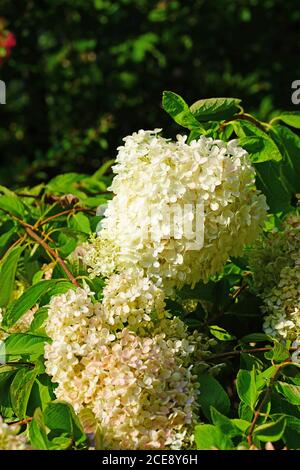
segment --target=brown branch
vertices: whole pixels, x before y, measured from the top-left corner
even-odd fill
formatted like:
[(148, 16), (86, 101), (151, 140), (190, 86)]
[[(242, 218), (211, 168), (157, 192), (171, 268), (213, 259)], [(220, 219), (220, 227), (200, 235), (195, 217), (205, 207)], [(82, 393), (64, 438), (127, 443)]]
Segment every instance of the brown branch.
[(6, 366), (7, 365), (12, 366), (16, 366), (21, 365), (19, 366), (35, 367), (35, 364), (30, 362), (23, 362), (19, 361), (21, 362), (11, 361), (6, 361), (5, 364), (2, 365)]
[(54, 249), (52, 249), (37, 233), (36, 234), (32, 228), (25, 226), (25, 230), (29, 236), (33, 239), (41, 246), (42, 246), (49, 255), (56, 260), (56, 261), (61, 267), (69, 279), (74, 285), (78, 287), (79, 285), (76, 279), (70, 271), (66, 265), (63, 259), (58, 255)]
[(39, 195), (33, 195), (28, 193), (16, 192), (15, 194), (20, 197), (29, 198), (39, 199), (43, 196)]
[(250, 447), (253, 445), (253, 435), (258, 419), (262, 413), (264, 407), (272, 391), (273, 386), (278, 376), (281, 371), (281, 369), (289, 363), (285, 362), (277, 366), (276, 370), (272, 377), (271, 376), (270, 382), (262, 399), (259, 404), (257, 409), (254, 413), (254, 416), (250, 426), (247, 438), (248, 443)]
[(77, 287), (80, 287), (76, 279), (70, 271), (66, 265), (63, 259), (57, 254), (55, 250), (50, 247), (36, 232), (35, 234), (36, 227), (33, 226), (27, 223), (15, 215), (9, 214), (13, 219), (20, 223), (21, 226), (23, 226), (27, 234), (45, 249), (46, 252), (60, 265), (67, 276), (71, 282)]
[[(240, 350), (236, 350), (228, 352), (221, 353), (210, 356), (207, 358), (208, 360), (215, 359), (220, 359), (233, 356), (239, 355), (243, 353), (250, 353), (267, 352), (273, 349), (273, 347), (263, 347), (259, 348), (256, 348)], [(290, 346), (289, 351), (295, 351), (299, 348), (295, 347), (291, 347)]]
[(30, 417), (17, 421), (14, 422), (14, 421), (6, 423), (6, 424), (11, 425), (23, 425), (27, 424), (33, 420), (33, 417)]
[(42, 220), (36, 224), (36, 227), (39, 227), (48, 223), (55, 219), (65, 215), (67, 215), (73, 212), (79, 212), (77, 211), (88, 212), (94, 214), (95, 214), (95, 211), (91, 209), (79, 207), (73, 207), (75, 208), (68, 209), (61, 212), (53, 215), (43, 220)]
[(241, 120), (245, 120), (252, 123), (253, 124), (265, 133), (266, 130), (263, 124), (252, 116), (247, 114), (239, 114), (229, 119), (224, 121), (220, 126), (220, 129), (223, 129), (225, 126), (233, 121), (241, 119)]

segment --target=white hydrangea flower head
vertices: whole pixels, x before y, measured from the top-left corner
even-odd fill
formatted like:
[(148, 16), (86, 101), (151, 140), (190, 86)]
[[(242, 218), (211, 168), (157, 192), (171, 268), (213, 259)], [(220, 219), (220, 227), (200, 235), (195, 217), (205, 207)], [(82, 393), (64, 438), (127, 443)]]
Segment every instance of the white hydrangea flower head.
[[(222, 270), (229, 256), (236, 256), (240, 254), (245, 244), (253, 242), (257, 236), (266, 214), (266, 206), (265, 197), (254, 188), (254, 172), (247, 152), (237, 145), (237, 141), (224, 142), (203, 136), (187, 145), (185, 137), (178, 136), (177, 141), (173, 142), (160, 136), (157, 131), (140, 131), (124, 139), (125, 144), (118, 149), (117, 164), (113, 169), (116, 174), (111, 187), (115, 197), (108, 203), (98, 241), (94, 241), (93, 259), (89, 258), (87, 262), (94, 274), (105, 274), (108, 270), (112, 271), (114, 254), (117, 253), (114, 270), (119, 270), (123, 267), (140, 271), (168, 292), (187, 283), (194, 285), (200, 279), (207, 281), (210, 276)], [(203, 209), (204, 233), (203, 245), (197, 249), (190, 249), (192, 229), (186, 229), (188, 221), (196, 221), (198, 205)], [(100, 257), (102, 245), (111, 242), (108, 266), (105, 259)], [(182, 214), (181, 222), (177, 217), (175, 224), (171, 224), (168, 216), (177, 213)]]
[(262, 309), (266, 315), (264, 319), (264, 332), (279, 339), (288, 339), (292, 341), (300, 339), (300, 216), (297, 214), (291, 214), (284, 220), (281, 232), (277, 230), (269, 234), (256, 244), (250, 256), (250, 267), (253, 273), (253, 289), (262, 299), (264, 303)]
[[(164, 305), (160, 290), (146, 279), (141, 279), (139, 285), (133, 289), (133, 297), (127, 297), (129, 285), (123, 277), (115, 277), (108, 289), (111, 301), (114, 291), (117, 299), (120, 294), (120, 286), (124, 287), (125, 297), (121, 302), (122, 306), (129, 302), (130, 306), (142, 319), (143, 324), (142, 305), (148, 312), (155, 306), (163, 317), (157, 322), (147, 322), (141, 334), (133, 329), (128, 321), (128, 326), (116, 331), (115, 324), (109, 325), (110, 317), (101, 303), (94, 303), (91, 298), (92, 294), (87, 288), (72, 290), (53, 298), (50, 303), (48, 319), (46, 323), (46, 331), (53, 342), (45, 346), (46, 371), (58, 385), (55, 391), (56, 397), (67, 401), (72, 404), (77, 413), (86, 406), (91, 409), (99, 420), (106, 448), (131, 449), (146, 449), (181, 448), (191, 439), (197, 405), (198, 388), (192, 365), (196, 357), (199, 363), (205, 359), (210, 342), (200, 334), (189, 334), (185, 325), (179, 318), (170, 318), (162, 310)], [(119, 315), (114, 304), (111, 310)], [(144, 297), (147, 292), (151, 292), (151, 298)]]
[(20, 429), (20, 425), (11, 424), (9, 425), (3, 421), (3, 419), (0, 415), (0, 450), (29, 450), (30, 448), (26, 434), (19, 434)]

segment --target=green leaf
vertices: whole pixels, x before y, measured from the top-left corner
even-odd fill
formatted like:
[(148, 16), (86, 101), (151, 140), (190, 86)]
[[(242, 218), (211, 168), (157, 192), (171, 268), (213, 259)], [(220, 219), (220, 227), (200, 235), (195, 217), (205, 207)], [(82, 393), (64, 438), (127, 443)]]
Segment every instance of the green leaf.
[(258, 439), (263, 442), (272, 442), (280, 440), (284, 432), (284, 431), (286, 424), (284, 416), (275, 421), (276, 422), (271, 422), (256, 427), (253, 435)]
[(43, 411), (51, 401), (55, 399), (55, 395), (53, 390), (54, 386), (50, 378), (47, 374), (39, 374), (35, 381), (33, 385), (32, 390), (28, 404), (28, 411), (33, 413), (35, 409), (39, 408)]
[(12, 333), (5, 341), (5, 350), (7, 355), (19, 356), (24, 355), (32, 355), (36, 356), (43, 355), (44, 349), (44, 344), (47, 339), (46, 337), (23, 333)]
[(251, 423), (252, 422), (241, 419), (231, 419), (231, 423), (243, 433), (247, 433), (246, 432), (251, 425)]
[(272, 133), (283, 156), (283, 161), (280, 168), (280, 172), (282, 176), (287, 183), (291, 195), (300, 192), (300, 180), (299, 176), (300, 172), (300, 137), (287, 127), (279, 125), (277, 125), (272, 128)]
[(103, 163), (97, 171), (93, 174), (93, 178), (100, 179), (111, 167), (115, 162), (115, 160), (114, 159), (110, 159)]
[(288, 358), (289, 358), (290, 355), (288, 349), (281, 343), (275, 340), (274, 343), (274, 347), (264, 355), (266, 359), (277, 362), (281, 362)]
[(260, 390), (264, 388), (269, 385), (270, 380), (275, 374), (277, 370), (277, 367), (272, 365), (272, 366), (268, 368), (260, 373), (257, 374), (256, 381), (256, 385), (258, 390)]
[(43, 450), (64, 450), (70, 448), (72, 445), (72, 438), (67, 437), (63, 435), (53, 437), (50, 441), (49, 437), (51, 433), (47, 434), (47, 430), (41, 410), (37, 408), (34, 414), (33, 420), (29, 425), (29, 436), (31, 444), (34, 449)]
[(197, 101), (191, 105), (190, 109), (191, 113), (195, 116), (198, 121), (217, 121), (221, 120), (228, 119), (234, 115), (239, 109), (239, 105), (242, 100), (235, 98), (211, 98), (207, 99), (202, 99)]
[(201, 374), (199, 378), (200, 387), (199, 402), (203, 411), (203, 412), (208, 419), (211, 419), (210, 411), (210, 407), (213, 406), (217, 410), (222, 413), (226, 415), (229, 411), (230, 407), (230, 402), (229, 398), (227, 394), (223, 388), (217, 380), (208, 374)]
[(275, 387), (276, 391), (285, 397), (288, 401), (290, 403), (294, 405), (300, 406), (300, 386), (290, 384), (278, 381), (275, 385)]
[(3, 186), (0, 186), (0, 192), (4, 193), (5, 194), (0, 196), (0, 210), (2, 209), (6, 212), (8, 212), (18, 217), (23, 218), (24, 214), (24, 205), (16, 194)]
[(75, 249), (78, 243), (78, 232), (74, 230), (64, 228), (59, 232), (58, 242), (60, 253), (60, 254), (65, 258), (71, 254)]
[(209, 327), (210, 331), (210, 333), (218, 339), (222, 341), (231, 341), (235, 339), (236, 339), (236, 337), (232, 335), (224, 329), (218, 326), (214, 325), (213, 325)]
[[(289, 449), (294, 450), (292, 449), (299, 450), (300, 448), (300, 419), (296, 417), (288, 415), (284, 415), (285, 421), (286, 421), (286, 425), (282, 439)], [(275, 417), (275, 415), (272, 415), (273, 420)]]
[(240, 369), (244, 369), (250, 371), (255, 367), (255, 370), (258, 371), (262, 370), (264, 366), (263, 362), (256, 355), (247, 353), (241, 353), (240, 356)]
[[(225, 416), (215, 409), (216, 408), (211, 407), (211, 415), (212, 421), (215, 426), (218, 426), (222, 433), (231, 438), (242, 434), (240, 427), (236, 426), (234, 422), (229, 418)], [(247, 428), (251, 424), (247, 422)], [(244, 421), (240, 420), (244, 423), (246, 422)]]
[(270, 341), (269, 337), (266, 334), (262, 333), (252, 333), (242, 337), (241, 341), (244, 343), (250, 343), (265, 342)]
[(39, 368), (37, 365), (32, 371), (26, 367), (20, 369), (16, 374), (11, 384), (10, 389), (10, 396), (13, 409), (18, 418), (22, 419), (26, 417), (26, 412), (29, 399), (33, 384), (35, 380), (38, 373)]
[(34, 413), (33, 420), (29, 424), (28, 429), (29, 437), (31, 444), (34, 449), (41, 450), (48, 450), (50, 446), (49, 445), (49, 440), (48, 442), (46, 427), (44, 423), (43, 416), (41, 411), (38, 407)]
[(68, 437), (61, 435), (63, 436), (58, 436), (53, 438), (49, 443), (49, 449), (52, 450), (66, 450), (72, 447), (73, 442), (72, 438), (68, 438)]
[(75, 414), (73, 408), (67, 403), (60, 401), (54, 401), (47, 406), (44, 412), (44, 417), (46, 426), (53, 430), (57, 431), (61, 433), (65, 433), (69, 436), (72, 437), (77, 445), (84, 443), (86, 441), (86, 437), (80, 422), (78, 418)]
[(251, 408), (245, 403), (241, 401), (239, 404), (238, 409), (238, 415), (240, 418), (241, 419), (247, 421), (251, 421), (253, 416), (253, 412)]
[(256, 136), (246, 136), (238, 139), (239, 145), (245, 149), (249, 153), (251, 161), (254, 163), (259, 163), (267, 161), (272, 160), (278, 161), (282, 159), (282, 157), (279, 152), (274, 146), (272, 142), (268, 139)]
[(71, 289), (74, 290), (75, 286), (70, 282), (66, 280), (56, 280), (54, 283), (46, 292), (41, 298), (40, 302), (48, 308), (47, 306), (51, 300), (52, 296), (56, 296), (67, 292)]
[[(3, 318), (3, 327), (10, 327), (19, 320), (22, 316), (24, 314), (35, 305), (44, 294), (53, 286), (59, 282), (58, 280), (44, 280), (32, 286), (25, 291), (20, 298), (19, 298), (9, 306)], [(66, 281), (59, 281), (62, 282), (68, 282)]]
[(284, 112), (280, 114), (281, 115), (275, 117), (272, 121), (279, 120), (283, 121), (286, 124), (290, 126), (295, 128), (300, 129), (300, 112), (294, 111), (290, 112)]
[(11, 250), (9, 252), (3, 259), (1, 262), (0, 281), (0, 287), (1, 285), (0, 294), (0, 307), (5, 307), (9, 303), (13, 291), (15, 278), (18, 262), (23, 251), (23, 247), (18, 246)]
[(247, 150), (253, 163), (258, 163), (265, 162), (271, 160), (277, 161), (281, 161), (283, 157), (276, 143), (269, 134), (265, 132), (254, 124), (248, 121), (244, 120), (239, 120), (239, 123), (245, 134), (245, 136), (241, 136), (239, 140), (239, 144)]
[(258, 394), (256, 386), (256, 377), (255, 370), (253, 367), (252, 371), (244, 370), (243, 369), (239, 370), (237, 377), (236, 387), (238, 395), (241, 401), (247, 405), (253, 410), (258, 397)]
[[(12, 242), (11, 240), (15, 235), (16, 234), (16, 230), (14, 226), (10, 229), (9, 229), (0, 235), (0, 255), (2, 258), (5, 254), (8, 248), (7, 245), (9, 244), (10, 246)], [(1, 229), (5, 228), (2, 225)]]
[(164, 91), (163, 96), (162, 105), (164, 109), (174, 120), (178, 124), (191, 130), (196, 129), (202, 128), (200, 124), (190, 111), (189, 107), (185, 101), (177, 94), (170, 91)]
[(232, 443), (228, 437), (224, 435), (220, 428), (209, 424), (200, 424), (195, 426), (195, 439), (198, 450), (211, 450), (215, 449), (224, 450), (230, 450), (232, 447)]
[(81, 212), (76, 212), (73, 216), (69, 218), (68, 222), (68, 226), (72, 229), (82, 232), (86, 234), (90, 234), (91, 232), (91, 228), (89, 219), (85, 214)]
[(86, 175), (81, 174), (77, 173), (64, 173), (64, 174), (56, 176), (47, 184), (47, 191), (50, 193), (57, 193), (65, 195), (70, 194), (74, 195), (78, 197), (85, 197), (85, 192), (78, 190), (78, 183), (85, 179)]
[(19, 369), (19, 367), (17, 366), (5, 365), (1, 365), (0, 368), (0, 385), (2, 385), (16, 373)]
[(281, 165), (277, 162), (270, 161), (266, 162), (260, 163), (255, 166), (256, 174), (256, 186), (266, 195), (267, 203), (273, 213), (277, 213), (282, 211), (286, 211), (290, 209), (291, 205), (292, 194), (289, 185), (281, 171)]
[(48, 308), (46, 307), (42, 307), (37, 311), (35, 312), (34, 317), (31, 323), (30, 327), (30, 331), (33, 332), (39, 332), (42, 328), (45, 321), (48, 317)]

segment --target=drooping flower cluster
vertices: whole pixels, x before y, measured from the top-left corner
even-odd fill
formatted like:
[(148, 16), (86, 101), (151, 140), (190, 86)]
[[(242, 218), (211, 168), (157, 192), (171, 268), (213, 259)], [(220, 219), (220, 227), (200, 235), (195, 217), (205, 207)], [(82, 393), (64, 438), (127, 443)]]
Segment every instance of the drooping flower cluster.
[(300, 340), (300, 215), (290, 215), (284, 220), (282, 231), (275, 231), (259, 242), (251, 254), (250, 265), (253, 272), (253, 288), (260, 295), (264, 302), (263, 311), (266, 315), (264, 320), (264, 329), (266, 333), (279, 338), (286, 338), (292, 340)]
[[(113, 304), (111, 314), (107, 316), (108, 304), (93, 303), (90, 292), (86, 289), (79, 289), (52, 298), (50, 303), (49, 318), (46, 324), (46, 331), (53, 341), (45, 346), (46, 369), (58, 386), (55, 391), (57, 398), (68, 400), (78, 412), (85, 406), (90, 408), (99, 420), (103, 434), (104, 445), (108, 448), (128, 449), (157, 448), (180, 448), (190, 437), (197, 407), (197, 384), (191, 368), (192, 356), (197, 354), (200, 359), (204, 357), (209, 344), (200, 334), (189, 335), (183, 323), (178, 319), (165, 318), (157, 323), (150, 321), (143, 334), (137, 334), (130, 326), (122, 327), (119, 321), (119, 312)], [(142, 307), (134, 305), (136, 290), (133, 290), (133, 297), (130, 304), (138, 312)], [(147, 280), (140, 280), (146, 292), (151, 289)], [(145, 301), (138, 293), (138, 302)], [(149, 302), (144, 308), (149, 312)], [(112, 321), (113, 330), (107, 320)]]
[(26, 435), (22, 434), (18, 434), (20, 430), (20, 426), (13, 424), (9, 425), (4, 422), (0, 415), (0, 450), (29, 450), (30, 448)]
[(148, 277), (169, 292), (175, 287), (179, 287), (186, 283), (193, 285), (201, 279), (207, 281), (210, 276), (221, 271), (229, 256), (236, 256), (240, 254), (244, 245), (255, 240), (266, 213), (266, 205), (264, 196), (254, 189), (254, 173), (247, 152), (237, 145), (237, 141), (225, 142), (202, 136), (188, 145), (184, 137), (178, 136), (177, 141), (173, 142), (158, 135), (158, 131), (141, 131), (125, 138), (125, 145), (119, 148), (117, 164), (114, 168), (115, 176), (111, 188), (115, 195), (108, 205), (98, 239), (94, 240), (85, 260), (93, 275), (107, 275), (125, 268), (140, 272), (140, 275)]

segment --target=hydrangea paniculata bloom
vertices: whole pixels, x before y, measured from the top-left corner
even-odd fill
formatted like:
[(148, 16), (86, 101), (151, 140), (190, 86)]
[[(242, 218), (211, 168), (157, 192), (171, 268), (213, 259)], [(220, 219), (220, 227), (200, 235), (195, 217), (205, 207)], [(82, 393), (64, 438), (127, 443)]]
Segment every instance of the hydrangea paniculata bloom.
[[(117, 163), (114, 169), (115, 175), (111, 188), (115, 197), (109, 201), (98, 239), (94, 240), (92, 250), (86, 261), (94, 275), (121, 270), (125, 268), (134, 270), (149, 278), (169, 292), (187, 283), (193, 285), (201, 279), (207, 281), (211, 275), (221, 271), (229, 256), (236, 256), (240, 254), (245, 244), (253, 242), (257, 236), (266, 214), (266, 206), (265, 197), (254, 188), (254, 172), (247, 152), (237, 145), (237, 141), (224, 142), (203, 136), (187, 145), (185, 137), (178, 136), (176, 143), (161, 137), (157, 131), (140, 131), (124, 138), (125, 144), (118, 149)], [(186, 230), (189, 221), (196, 224), (198, 206), (202, 208), (202, 217), (204, 224), (203, 243), (197, 248), (190, 248), (193, 230)], [(183, 216), (172, 224), (169, 215), (177, 212)], [(103, 259), (102, 254), (109, 247), (110, 255)]]
[(253, 273), (253, 288), (260, 296), (264, 302), (262, 309), (265, 314), (264, 329), (266, 333), (272, 336), (294, 340), (300, 340), (300, 215), (289, 215), (284, 222), (282, 231), (275, 231), (269, 234), (256, 245), (251, 254), (250, 261), (250, 266)]
[[(48, 319), (46, 323), (46, 331), (53, 343), (45, 345), (46, 370), (58, 385), (55, 391), (57, 398), (69, 401), (77, 412), (86, 407), (91, 408), (99, 421), (103, 434), (104, 443), (107, 448), (129, 449), (154, 448), (179, 448), (191, 438), (195, 411), (197, 407), (197, 384), (191, 364), (197, 356), (199, 362), (206, 356), (209, 343), (199, 334), (190, 335), (181, 320), (165, 317), (157, 323), (149, 322), (153, 330), (145, 330), (142, 336), (128, 326), (116, 331), (115, 325), (107, 322), (121, 317), (113, 304), (112, 315), (108, 316), (102, 304), (93, 302), (89, 290), (79, 288), (53, 298), (50, 303)], [(132, 308), (141, 311), (144, 299), (140, 292), (133, 291)], [(148, 281), (141, 281), (141, 286), (147, 287), (146, 293), (149, 289)], [(162, 308), (163, 297), (157, 305)], [(124, 285), (125, 295), (129, 286)], [(145, 310), (150, 306), (146, 301)]]

